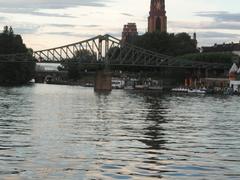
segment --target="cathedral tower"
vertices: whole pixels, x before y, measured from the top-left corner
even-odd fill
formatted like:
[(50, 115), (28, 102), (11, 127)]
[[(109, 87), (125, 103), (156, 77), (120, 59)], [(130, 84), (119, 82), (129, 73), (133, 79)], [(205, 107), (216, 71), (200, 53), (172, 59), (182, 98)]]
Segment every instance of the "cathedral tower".
[(167, 19), (165, 7), (165, 0), (151, 0), (150, 15), (148, 19), (148, 32), (154, 32), (158, 31), (163, 32), (167, 32)]

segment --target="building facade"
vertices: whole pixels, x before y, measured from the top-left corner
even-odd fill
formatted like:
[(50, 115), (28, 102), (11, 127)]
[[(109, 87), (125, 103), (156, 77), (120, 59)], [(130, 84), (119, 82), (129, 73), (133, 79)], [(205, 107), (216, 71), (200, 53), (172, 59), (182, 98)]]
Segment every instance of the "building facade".
[(129, 23), (125, 25), (124, 24), (122, 35), (122, 41), (123, 43), (127, 42), (131, 42), (137, 35), (138, 37), (138, 33), (136, 23)]
[(167, 32), (167, 19), (165, 7), (165, 0), (151, 0), (150, 11), (148, 21), (148, 32), (157, 32), (155, 31), (163, 32)]

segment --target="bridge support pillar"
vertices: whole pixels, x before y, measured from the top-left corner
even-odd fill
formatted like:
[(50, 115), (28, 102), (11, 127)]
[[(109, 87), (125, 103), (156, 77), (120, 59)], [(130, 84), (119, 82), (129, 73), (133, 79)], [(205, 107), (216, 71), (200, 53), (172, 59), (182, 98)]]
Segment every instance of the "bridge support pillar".
[(97, 71), (95, 81), (95, 85), (94, 90), (97, 91), (111, 91), (112, 89), (112, 76), (111, 72), (105, 71)]

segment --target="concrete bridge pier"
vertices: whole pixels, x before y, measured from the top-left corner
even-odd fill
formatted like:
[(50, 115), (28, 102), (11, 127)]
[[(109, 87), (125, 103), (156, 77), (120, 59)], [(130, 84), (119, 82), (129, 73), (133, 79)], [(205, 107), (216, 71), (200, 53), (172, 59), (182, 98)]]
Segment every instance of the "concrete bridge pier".
[(95, 85), (94, 90), (97, 91), (112, 91), (112, 73), (108, 71), (97, 71), (95, 81)]

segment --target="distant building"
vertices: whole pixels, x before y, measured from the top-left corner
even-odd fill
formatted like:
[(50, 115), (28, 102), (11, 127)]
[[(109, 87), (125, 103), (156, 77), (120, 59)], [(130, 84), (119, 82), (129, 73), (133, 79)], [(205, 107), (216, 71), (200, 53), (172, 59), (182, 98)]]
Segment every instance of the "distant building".
[(197, 49), (198, 44), (196, 31), (195, 33), (194, 31), (193, 38), (194, 42)]
[(138, 37), (138, 33), (136, 23), (129, 23), (125, 25), (124, 24), (122, 35), (122, 42), (131, 42), (137, 35)]
[(234, 63), (229, 71), (229, 80), (233, 80), (233, 81), (237, 79), (238, 74), (240, 73), (240, 69), (237, 65), (237, 64)]
[(240, 52), (240, 42), (238, 43), (234, 43), (224, 44), (226, 43), (222, 44), (216, 44), (213, 46), (206, 47), (202, 47), (202, 52), (237, 52), (235, 53)]
[(236, 66), (238, 65), (234, 63), (229, 71), (230, 89), (231, 88), (232, 88), (233, 92), (238, 93), (240, 93), (240, 67)]
[(148, 32), (154, 32), (158, 31), (163, 32), (167, 32), (167, 19), (165, 7), (165, 0), (151, 0), (150, 11), (148, 19)]

